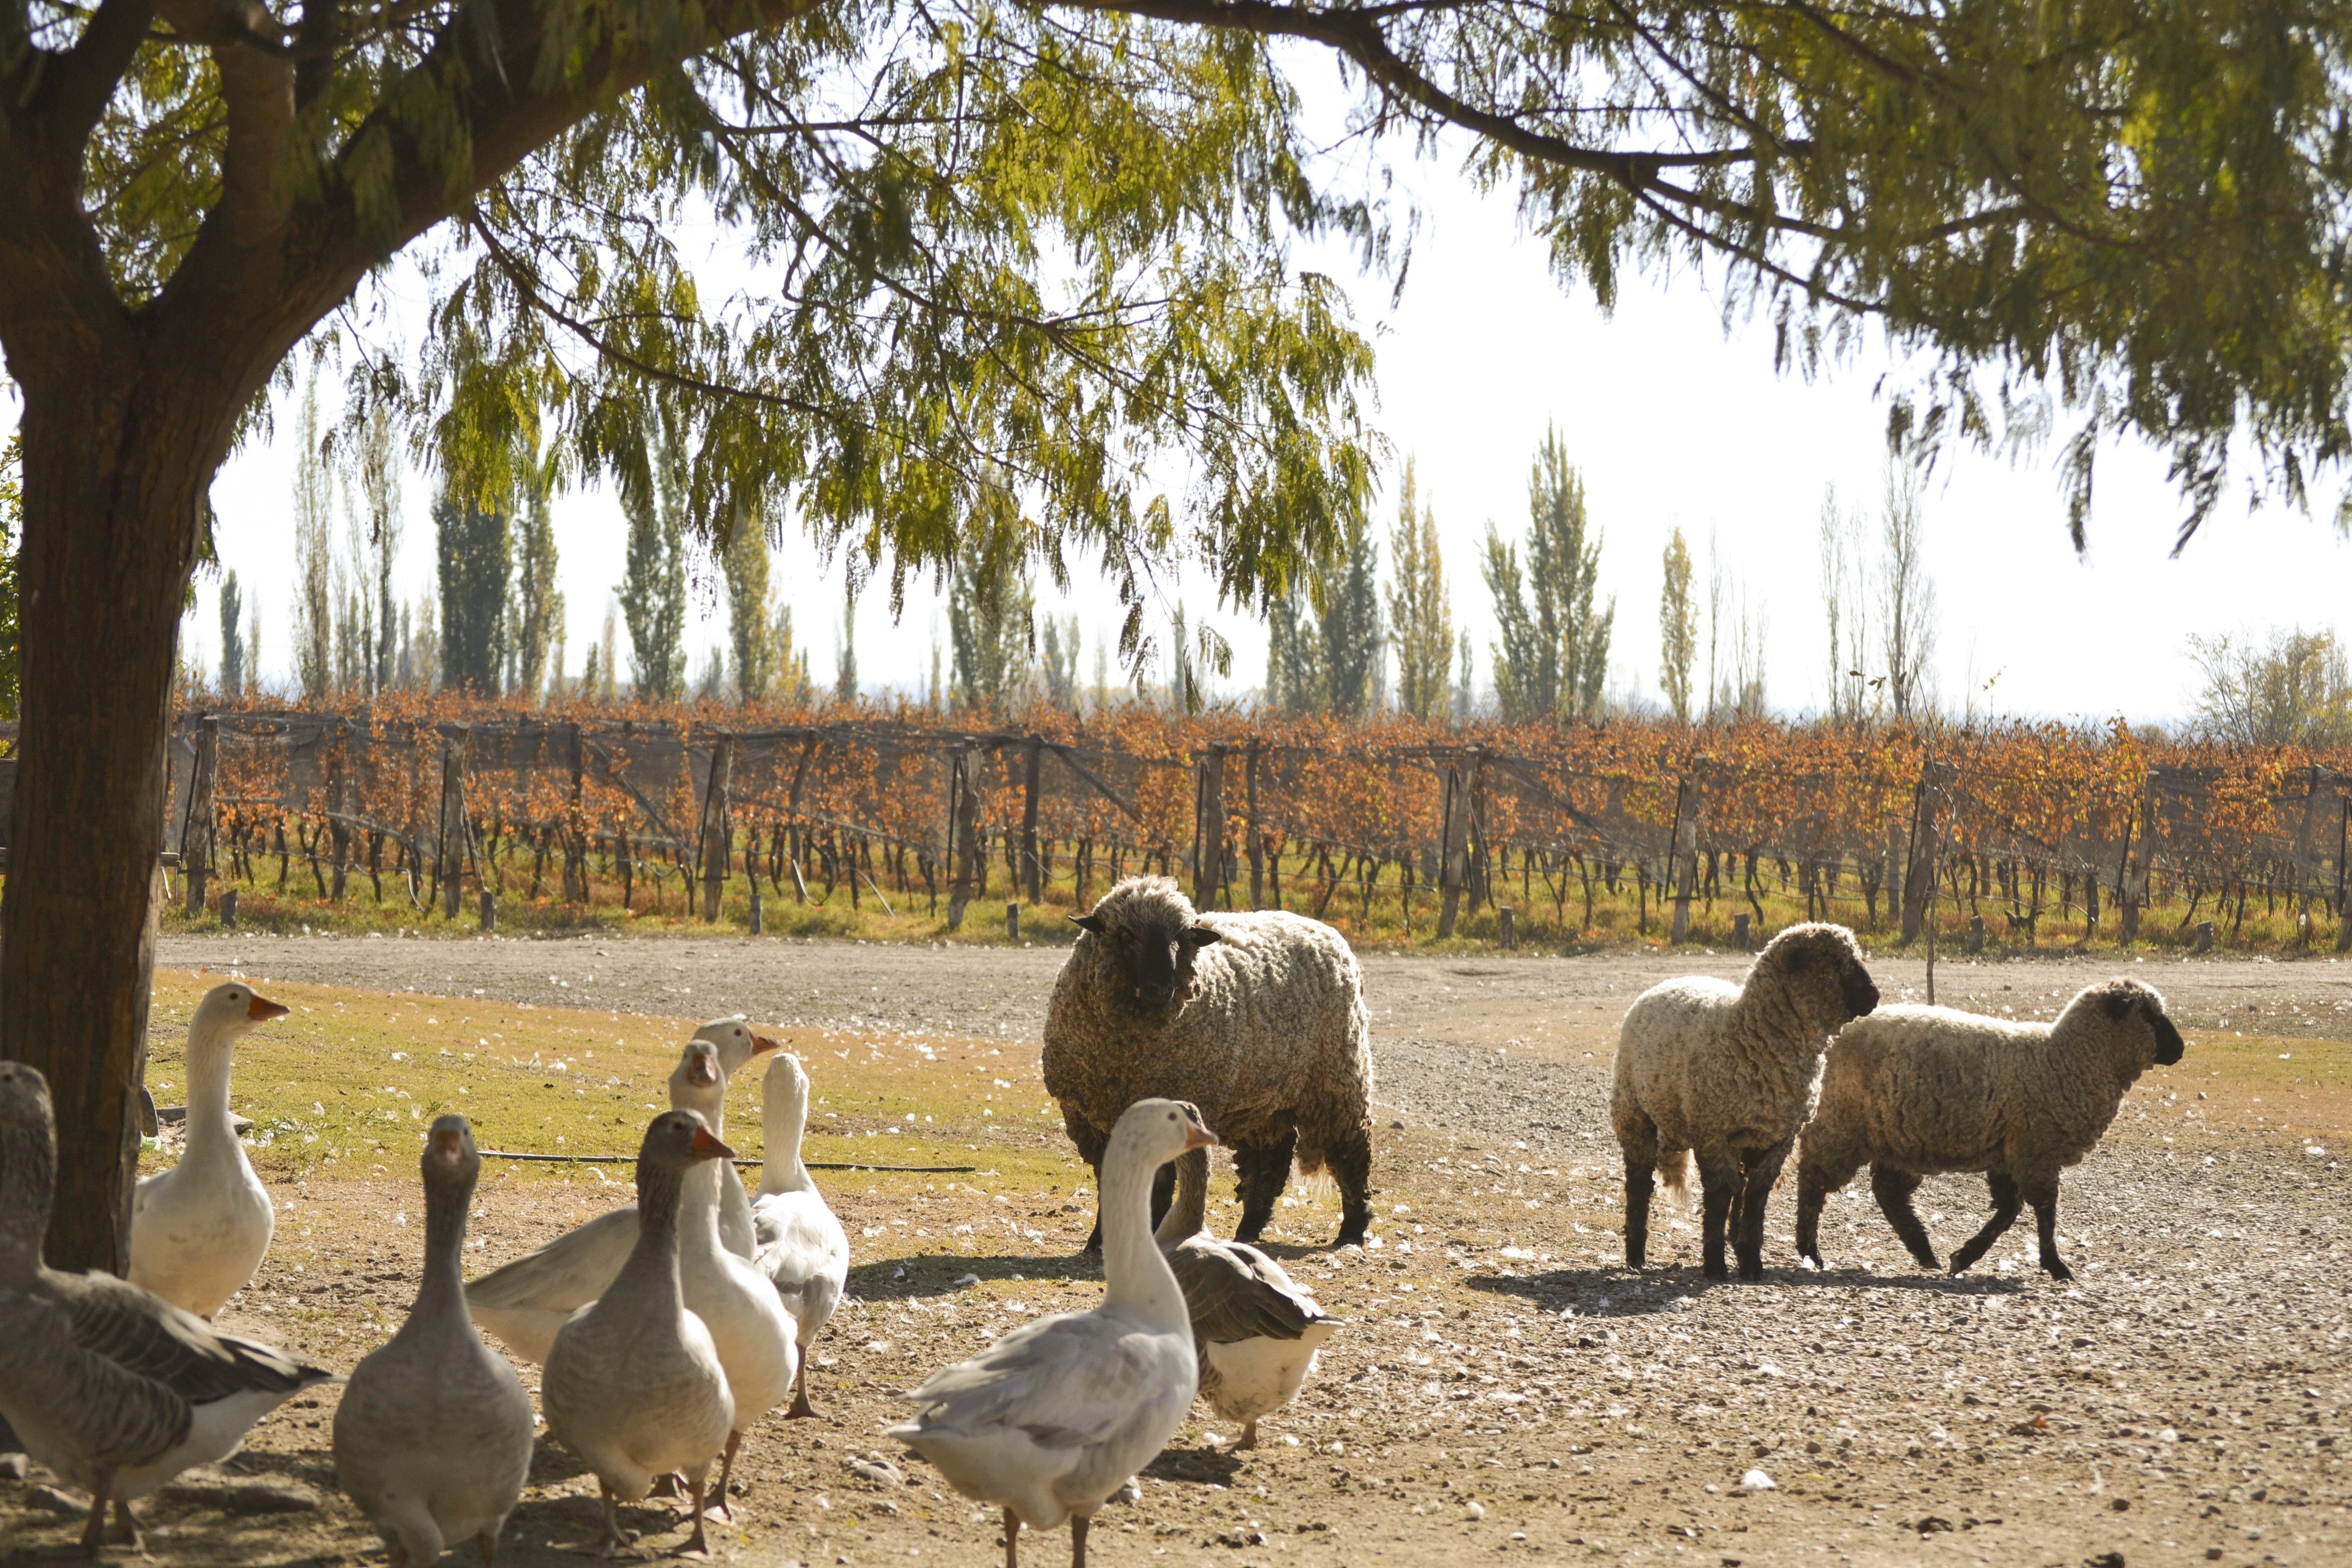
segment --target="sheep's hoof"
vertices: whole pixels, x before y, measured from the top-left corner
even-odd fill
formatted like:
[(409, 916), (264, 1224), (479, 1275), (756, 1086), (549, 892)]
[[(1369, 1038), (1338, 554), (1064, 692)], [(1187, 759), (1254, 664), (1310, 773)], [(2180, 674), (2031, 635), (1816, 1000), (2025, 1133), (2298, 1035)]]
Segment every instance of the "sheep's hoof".
[(2063, 1261), (2054, 1256), (2042, 1258), (2042, 1266), (2054, 1280), (2068, 1281), (2074, 1278), (2073, 1271)]
[(1706, 1279), (1721, 1281), (1728, 1279), (1728, 1271), (1724, 1262), (1720, 1260), (1710, 1260), (1704, 1263), (1702, 1272)]
[(1740, 1279), (1747, 1282), (1760, 1281), (1765, 1274), (1760, 1260), (1751, 1262), (1742, 1259), (1738, 1271)]

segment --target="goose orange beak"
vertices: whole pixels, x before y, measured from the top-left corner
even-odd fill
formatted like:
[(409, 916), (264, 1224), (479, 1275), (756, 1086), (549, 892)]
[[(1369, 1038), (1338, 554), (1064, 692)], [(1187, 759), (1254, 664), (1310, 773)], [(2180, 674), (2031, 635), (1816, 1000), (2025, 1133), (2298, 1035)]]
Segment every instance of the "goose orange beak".
[(707, 1127), (697, 1126), (694, 1136), (693, 1152), (698, 1159), (734, 1158), (735, 1151), (711, 1133)]
[(432, 1151), (436, 1157), (444, 1160), (454, 1160), (463, 1157), (463, 1134), (453, 1129), (438, 1131), (431, 1135)]
[(782, 1045), (781, 1040), (753, 1032), (751, 1036), (753, 1046), (753, 1057), (780, 1049)]
[(268, 1000), (257, 993), (251, 995), (248, 1005), (248, 1017), (257, 1022), (267, 1022), (287, 1016), (290, 1011), (289, 1007)]
[(1219, 1146), (1219, 1140), (1204, 1127), (1197, 1123), (1190, 1123), (1187, 1129), (1185, 1152)]

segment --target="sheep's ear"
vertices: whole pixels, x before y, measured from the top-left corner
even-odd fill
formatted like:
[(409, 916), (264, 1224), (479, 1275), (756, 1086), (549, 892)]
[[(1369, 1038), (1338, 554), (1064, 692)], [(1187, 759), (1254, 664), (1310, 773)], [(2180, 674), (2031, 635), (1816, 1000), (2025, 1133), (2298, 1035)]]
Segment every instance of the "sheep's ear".
[(1090, 913), (1086, 915), (1067, 917), (1072, 923), (1087, 931), (1098, 935), (1105, 934), (1108, 923), (1097, 914)]
[(1188, 948), (1196, 950), (1222, 940), (1213, 929), (1195, 923), (1184, 929), (1180, 937), (1181, 943)]
[(2137, 1005), (2139, 999), (2129, 992), (2119, 990), (2109, 994), (2105, 1000), (2105, 1010), (2111, 1021), (2120, 1022), (2127, 1018)]

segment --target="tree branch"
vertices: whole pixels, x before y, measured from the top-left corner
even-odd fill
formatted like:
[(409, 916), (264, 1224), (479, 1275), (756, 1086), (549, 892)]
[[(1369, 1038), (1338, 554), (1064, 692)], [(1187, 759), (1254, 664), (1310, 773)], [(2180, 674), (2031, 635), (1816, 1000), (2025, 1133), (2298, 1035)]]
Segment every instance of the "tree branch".
[[(1696, 152), (1629, 152), (1585, 146), (1529, 127), (1515, 118), (1478, 108), (1454, 96), (1396, 54), (1374, 20), (1360, 11), (1314, 10), (1255, 0), (1059, 0), (1077, 9), (1118, 12), (1196, 26), (1213, 26), (1321, 43), (1351, 60), (1385, 89), (1429, 112), (1533, 160), (1606, 176), (1638, 193), (1651, 187), (1663, 168), (1726, 166), (1755, 162), (1759, 153), (1745, 146)], [(1785, 155), (1808, 152), (1809, 142), (1781, 142), (1774, 151)]]
[(147, 33), (154, 0), (103, 0), (72, 48), (44, 61), (29, 119), (44, 124), (54, 152), (79, 158), (81, 148), (99, 121), (121, 78)]
[(283, 34), (259, 0), (156, 0), (156, 11), (180, 36), (208, 47), (219, 77), (228, 128), (222, 160), (223, 195), (218, 215), (226, 241), (237, 249), (251, 249), (283, 227), (288, 214), (275, 195), (276, 173), (294, 118), (293, 71)]

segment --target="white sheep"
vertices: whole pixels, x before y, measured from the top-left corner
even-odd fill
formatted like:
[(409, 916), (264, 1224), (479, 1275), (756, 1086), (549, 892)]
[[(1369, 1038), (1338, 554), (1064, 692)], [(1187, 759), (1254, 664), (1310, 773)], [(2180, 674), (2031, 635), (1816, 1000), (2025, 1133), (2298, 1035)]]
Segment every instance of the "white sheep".
[[(1286, 1185), (1294, 1155), (1305, 1172), (1328, 1166), (1342, 1195), (1343, 1215), (1337, 1246), (1362, 1242), (1368, 1223), (1372, 1069), (1360, 971), (1347, 941), (1330, 926), (1282, 911), (1200, 914), (1171, 879), (1140, 877), (1120, 882), (1076, 921), (1083, 930), (1057, 979), (1044, 1027), (1043, 1077), (1081, 1154), (1098, 1172), (1110, 1129), (1129, 1106), (1146, 1097), (1190, 1100), (1234, 1155), (1243, 1213), (1235, 1239), (1256, 1241)], [(1153, 1223), (1165, 1215), (1174, 1173), (1163, 1169), (1154, 1188)]]
[(2085, 988), (2049, 1024), (2012, 1022), (1944, 1007), (1893, 1006), (1847, 1026), (1829, 1050), (1819, 1111), (1804, 1135), (1799, 1172), (1798, 1245), (1801, 1254), (1820, 1267), (1819, 1222), (1824, 1200), (1869, 1163), (1874, 1196), (1895, 1231), (1923, 1268), (1940, 1267), (1910, 1198), (1925, 1174), (1985, 1172), (1995, 1212), (1981, 1230), (1952, 1255), (1950, 1273), (1958, 1276), (1981, 1258), (2030, 1202), (2036, 1213), (2041, 1266), (2056, 1279), (2073, 1278), (2055, 1248), (2058, 1174), (2087, 1155), (2111, 1123), (2125, 1092), (2150, 1066), (2179, 1062), (2186, 1045), (2155, 989), (2121, 978)]
[(1827, 1042), (1848, 1020), (1871, 1011), (1879, 999), (1851, 931), (1832, 924), (1804, 924), (1780, 931), (1758, 955), (1741, 985), (1698, 975), (1666, 981), (1638, 996), (1622, 1021), (1612, 1089), (1611, 1120), (1626, 1161), (1626, 1264), (1639, 1269), (1644, 1261), (1654, 1173), (1672, 1196), (1685, 1191), (1690, 1155), (1696, 1156), (1703, 1189), (1703, 1267), (1708, 1279), (1724, 1279), (1727, 1226), (1734, 1233), (1742, 1279), (1759, 1279), (1765, 1202), (1796, 1137), (1812, 1110)]

